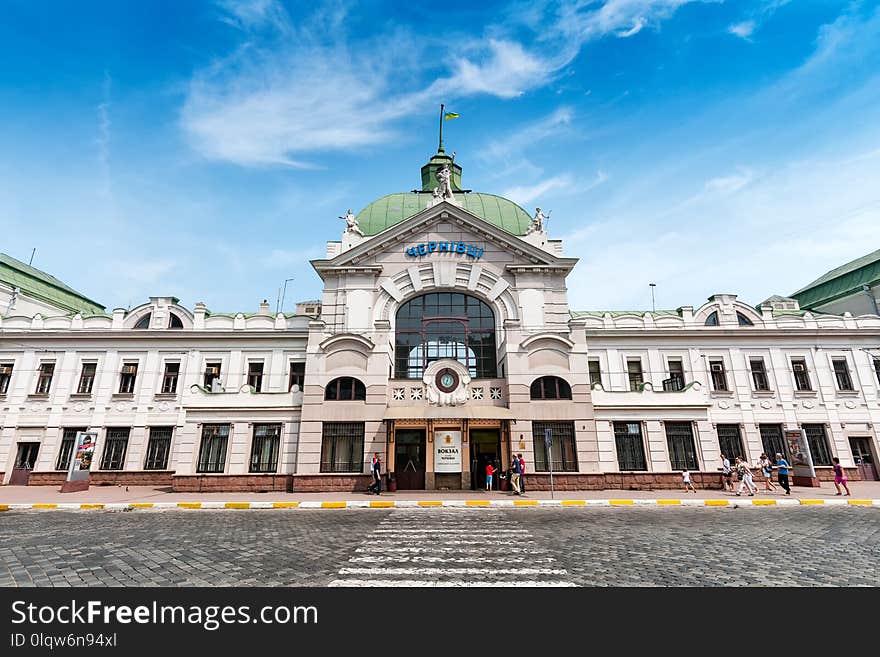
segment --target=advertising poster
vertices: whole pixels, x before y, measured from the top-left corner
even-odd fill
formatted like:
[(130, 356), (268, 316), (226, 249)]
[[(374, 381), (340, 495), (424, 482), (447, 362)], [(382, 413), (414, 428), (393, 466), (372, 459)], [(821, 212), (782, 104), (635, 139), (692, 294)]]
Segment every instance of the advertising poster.
[(438, 473), (459, 473), (462, 471), (461, 446), (461, 431), (447, 430), (435, 430), (434, 443), (435, 448), (434, 459), (434, 471)]
[(814, 478), (816, 476), (805, 432), (801, 429), (785, 430), (785, 440), (791, 457), (792, 473), (794, 476)]
[(77, 432), (75, 448), (69, 469), (67, 481), (74, 481), (87, 479), (94, 455), (97, 439), (97, 432)]

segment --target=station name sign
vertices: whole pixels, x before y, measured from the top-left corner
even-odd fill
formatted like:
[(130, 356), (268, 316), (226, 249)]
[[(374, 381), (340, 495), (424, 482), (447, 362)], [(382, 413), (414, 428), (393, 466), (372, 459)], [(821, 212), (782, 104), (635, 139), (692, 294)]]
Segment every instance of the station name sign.
[(411, 246), (405, 249), (406, 256), (418, 257), (435, 253), (453, 253), (465, 255), (478, 260), (482, 255), (485, 250), (481, 247), (467, 243), (454, 241), (446, 242), (429, 242)]

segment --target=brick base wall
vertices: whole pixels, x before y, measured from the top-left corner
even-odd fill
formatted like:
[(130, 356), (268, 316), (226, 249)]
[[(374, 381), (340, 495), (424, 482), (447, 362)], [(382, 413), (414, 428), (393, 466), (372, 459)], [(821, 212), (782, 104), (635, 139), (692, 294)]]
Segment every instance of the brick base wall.
[[(89, 484), (93, 486), (112, 485), (145, 486), (172, 486), (173, 471), (94, 471), (89, 473)], [(28, 485), (51, 485), (60, 486), (67, 478), (67, 472), (31, 472), (29, 478)]]
[(292, 475), (274, 474), (261, 475), (257, 474), (251, 475), (173, 475), (171, 483), (174, 492), (292, 492)]
[(371, 475), (352, 474), (350, 475), (293, 475), (293, 492), (328, 492), (332, 491), (349, 492), (364, 492), (372, 481)]

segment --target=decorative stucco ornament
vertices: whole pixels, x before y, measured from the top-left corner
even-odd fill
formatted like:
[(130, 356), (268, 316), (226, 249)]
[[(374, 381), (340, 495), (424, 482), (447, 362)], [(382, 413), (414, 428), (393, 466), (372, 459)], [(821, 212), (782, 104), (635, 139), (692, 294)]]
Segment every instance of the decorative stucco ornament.
[(431, 405), (442, 406), (458, 406), (467, 403), (471, 397), (470, 383), (471, 377), (466, 367), (454, 359), (441, 359), (431, 363), (425, 370), (423, 377), (426, 401)]

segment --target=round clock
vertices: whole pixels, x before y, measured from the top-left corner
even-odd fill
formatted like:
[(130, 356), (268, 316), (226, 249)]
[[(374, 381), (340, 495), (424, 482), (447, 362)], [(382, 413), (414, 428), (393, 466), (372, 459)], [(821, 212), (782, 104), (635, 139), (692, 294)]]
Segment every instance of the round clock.
[(451, 392), (457, 388), (459, 383), (459, 378), (457, 374), (454, 370), (447, 368), (438, 371), (435, 379), (437, 387), (443, 392), (447, 393)]

